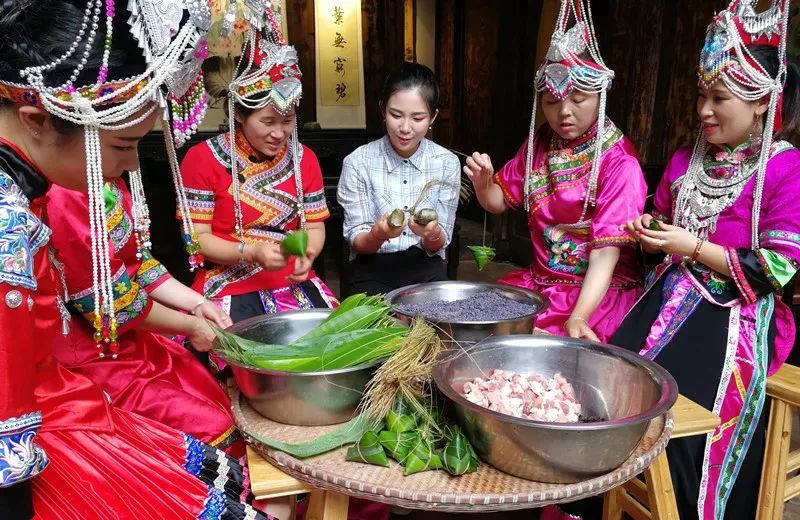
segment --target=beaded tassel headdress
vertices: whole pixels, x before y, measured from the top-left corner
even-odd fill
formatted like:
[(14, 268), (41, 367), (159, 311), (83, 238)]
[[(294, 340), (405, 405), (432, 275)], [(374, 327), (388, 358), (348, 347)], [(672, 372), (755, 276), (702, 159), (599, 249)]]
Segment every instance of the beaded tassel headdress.
[(526, 157), (526, 172), (530, 173), (533, 167), (534, 135), (536, 128), (536, 115), (538, 100), (538, 93), (546, 90), (560, 100), (565, 99), (574, 90), (589, 93), (598, 93), (600, 97), (597, 126), (597, 142), (582, 213), (579, 220), (584, 220), (589, 207), (593, 207), (596, 201), (597, 184), (606, 118), (605, 114), (608, 90), (614, 77), (614, 72), (606, 66), (601, 56), (595, 35), (591, 14), (589, 0), (561, 0), (559, 14), (545, 61), (537, 71), (534, 83), (534, 98)]
[[(759, 154), (754, 192), (751, 238), (752, 247), (757, 248), (759, 243), (758, 227), (766, 168), (769, 160), (775, 133), (781, 129), (783, 90), (787, 73), (787, 58), (786, 53), (790, 0), (773, 0), (764, 12), (756, 13), (757, 0), (733, 0), (726, 9), (716, 15), (708, 28), (705, 43), (701, 53), (698, 72), (699, 84), (706, 89), (719, 80), (737, 97), (752, 102), (767, 98), (768, 105)], [(692, 200), (699, 190), (698, 179), (703, 171), (703, 159), (710, 147), (701, 129), (696, 141), (690, 165), (676, 202), (675, 221), (704, 239), (714, 231), (717, 214), (701, 219), (693, 215)], [(779, 68), (774, 78), (752, 55), (747, 47), (752, 45), (772, 47), (778, 52)]]
[[(279, 114), (288, 115), (298, 107), (302, 94), (301, 72), (298, 63), (298, 56), (294, 47), (288, 45), (281, 31), (280, 13), (274, 9), (272, 3), (267, 1), (249, 0), (249, 7), (245, 11), (251, 26), (232, 80), (228, 88), (228, 121), (231, 146), (235, 151), (236, 113), (236, 104), (253, 111), (270, 106)], [(297, 194), (300, 227), (305, 229), (305, 219), (298, 133), (296, 123), (290, 138), (291, 151)], [(238, 165), (233, 153), (231, 159), (232, 190), (234, 201), (235, 230), (240, 240), (243, 240), (244, 227), (239, 192)], [(262, 16), (256, 16), (254, 9), (263, 6)]]
[[(163, 126), (169, 154), (174, 155), (175, 147), (186, 140), (204, 114), (205, 104), (200, 66), (207, 53), (205, 35), (211, 23), (210, 10), (206, 0), (129, 0), (127, 24), (144, 57), (143, 71), (126, 78), (109, 78), (117, 71), (109, 69), (109, 59), (113, 50), (115, 26), (125, 26), (125, 21), (120, 22), (114, 0), (88, 0), (83, 13), (82, 26), (70, 48), (52, 62), (19, 70), (19, 81), (0, 81), (0, 97), (16, 102), (40, 106), (59, 118), (84, 127), (94, 299), (93, 322), (99, 355), (116, 357), (118, 350), (113, 279), (109, 259), (109, 240), (105, 210), (103, 170), (99, 131), (129, 128), (145, 120), (160, 107), (165, 113)], [(83, 86), (75, 86), (78, 79), (87, 75), (84, 70), (97, 38), (103, 38), (102, 63), (96, 76)], [(81, 58), (65, 83), (57, 85), (48, 82), (48, 76), (76, 53)], [(139, 195), (138, 173), (134, 173), (134, 191)], [(180, 185), (176, 161), (172, 173)], [(185, 232), (191, 236), (193, 232), (190, 226)], [(104, 24), (105, 36), (99, 33)], [(139, 215), (144, 223), (147, 214)], [(105, 24), (99, 20), (105, 14)]]

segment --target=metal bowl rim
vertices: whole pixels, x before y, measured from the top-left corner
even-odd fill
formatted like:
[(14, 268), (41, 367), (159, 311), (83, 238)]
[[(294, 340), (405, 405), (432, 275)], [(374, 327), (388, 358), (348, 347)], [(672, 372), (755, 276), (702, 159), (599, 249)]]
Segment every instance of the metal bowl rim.
[[(388, 357), (375, 360), (357, 366), (327, 371), (305, 372), (281, 371), (267, 369), (263, 369), (240, 363), (230, 359), (222, 353), (212, 350), (213, 353), (218, 356), (230, 365), (263, 375), (269, 375), (286, 377), (291, 376), (304, 377), (336, 375), (353, 372), (372, 367), (384, 363)], [(317, 314), (329, 314), (335, 309), (327, 308), (303, 309), (256, 316), (239, 321), (225, 329), (227, 332), (236, 333), (236, 330), (245, 328), (252, 323), (274, 321), (284, 318), (294, 316), (306, 316), (311, 317)], [(217, 341), (216, 337), (213, 341)]]
[[(573, 346), (598, 351), (602, 348), (618, 355), (628, 361), (638, 363), (648, 369), (661, 388), (661, 396), (658, 402), (647, 411), (624, 418), (590, 423), (559, 423), (524, 419), (490, 410), (469, 401), (457, 392), (443, 379), (444, 371), (459, 355), (452, 355), (434, 366), (432, 376), (436, 387), (457, 405), (465, 407), (477, 414), (490, 417), (499, 421), (529, 427), (573, 431), (588, 431), (623, 428), (649, 421), (671, 409), (678, 397), (677, 383), (668, 371), (656, 363), (625, 349), (607, 344), (585, 340), (568, 339)], [(468, 351), (508, 348), (519, 348), (512, 345), (499, 345), (496, 343), (510, 338), (519, 339), (533, 336), (541, 338), (546, 335), (508, 335), (490, 337), (470, 347)], [(542, 348), (548, 345), (529, 345), (533, 348)], [(442, 352), (441, 358), (447, 352)]]
[(498, 289), (509, 290), (519, 292), (536, 301), (539, 307), (535, 312), (522, 315), (518, 317), (499, 320), (465, 321), (449, 321), (429, 319), (423, 316), (424, 319), (430, 323), (437, 324), (449, 324), (463, 326), (480, 326), (512, 322), (528, 319), (531, 319), (547, 310), (550, 305), (549, 299), (544, 295), (523, 287), (501, 284), (494, 284), (479, 282), (467, 282), (455, 280), (450, 281), (430, 282), (409, 285), (393, 290), (386, 294), (385, 301), (392, 306), (392, 312), (408, 318), (413, 318), (417, 315), (411, 315), (398, 311), (392, 301), (402, 291), (410, 290), (419, 286), (435, 287), (436, 286), (444, 286), (455, 283), (480, 287), (484, 287), (488, 290), (493, 289)]

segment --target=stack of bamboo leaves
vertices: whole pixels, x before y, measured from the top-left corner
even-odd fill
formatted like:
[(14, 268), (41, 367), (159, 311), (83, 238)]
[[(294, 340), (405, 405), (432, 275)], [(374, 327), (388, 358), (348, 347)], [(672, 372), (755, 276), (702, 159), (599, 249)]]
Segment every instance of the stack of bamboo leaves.
[(346, 460), (379, 465), (387, 468), (389, 456), (404, 466), (404, 476), (428, 470), (443, 469), (454, 476), (462, 475), (476, 471), (479, 464), (478, 457), (464, 435), (455, 428), (437, 426), (439, 414), (434, 410), (423, 406), (421, 412), (419, 403), (411, 403), (399, 397), (387, 415), (379, 432), (375, 429), (366, 431), (355, 445), (349, 448), (346, 455)]
[(218, 341), (216, 352), (231, 361), (261, 369), (295, 372), (312, 372), (348, 368), (391, 356), (399, 347), (409, 332), (409, 327), (399, 324), (388, 316), (391, 309), (380, 296), (369, 297), (360, 293), (345, 299), (321, 325), (287, 345), (265, 344), (214, 328)]

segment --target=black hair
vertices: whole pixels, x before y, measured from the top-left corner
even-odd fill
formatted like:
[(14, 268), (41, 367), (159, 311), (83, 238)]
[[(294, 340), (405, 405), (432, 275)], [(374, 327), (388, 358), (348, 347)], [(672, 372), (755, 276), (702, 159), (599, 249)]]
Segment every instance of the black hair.
[[(792, 136), (800, 124), (800, 69), (795, 58), (790, 55), (787, 58), (787, 74), (785, 86), (783, 92), (782, 117), (782, 126), (776, 135), (776, 139), (786, 139)], [(760, 45), (747, 46), (747, 49), (755, 60), (762, 66), (769, 75), (773, 77), (777, 75), (780, 64), (778, 54), (778, 48)]]
[[(83, 21), (85, 5), (84, 0), (15, 0), (0, 4), (0, 81), (25, 83), (18, 71), (29, 67), (47, 64), (66, 53), (78, 35)], [(124, 78), (140, 74), (144, 71), (146, 66), (143, 56), (127, 25), (127, 13), (123, 11), (114, 16), (114, 25), (112, 51), (109, 57), (109, 78)], [(106, 29), (104, 21), (100, 21), (91, 49), (86, 58), (86, 64), (74, 83), (77, 87), (94, 83), (101, 67)], [(65, 83), (84, 57), (85, 39), (71, 55), (55, 68), (45, 73), (46, 85), (59, 85)], [(78, 129), (78, 125), (53, 116), (52, 121), (54, 127), (60, 134), (68, 134)], [(10, 101), (0, 98), (0, 108), (10, 105)]]
[(389, 73), (385, 79), (380, 100), (382, 109), (384, 109), (392, 95), (399, 91), (411, 89), (419, 89), (420, 94), (427, 106), (430, 114), (433, 115), (438, 108), (440, 95), (440, 90), (437, 78), (431, 69), (421, 64), (409, 62), (405, 62)]

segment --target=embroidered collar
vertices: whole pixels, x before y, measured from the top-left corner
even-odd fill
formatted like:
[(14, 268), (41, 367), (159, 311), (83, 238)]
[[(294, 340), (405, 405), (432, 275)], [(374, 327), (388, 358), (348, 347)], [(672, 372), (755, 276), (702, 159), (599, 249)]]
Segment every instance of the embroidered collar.
[(727, 146), (711, 144), (704, 158), (704, 169), (710, 178), (717, 179), (730, 178), (738, 174), (745, 165), (757, 159), (761, 149), (761, 140), (757, 138), (758, 139), (748, 140), (732, 149)]
[(33, 165), (31, 160), (14, 144), (4, 139), (0, 138), (0, 169), (10, 176), (19, 187), (25, 196), (31, 201), (44, 195), (49, 188), (50, 184), (41, 172)]
[[(565, 170), (574, 170), (579, 167), (585, 174), (591, 166), (596, 148), (597, 134), (597, 125), (596, 123), (580, 137), (570, 141), (562, 139), (554, 131), (551, 138), (550, 145), (547, 155), (547, 166), (550, 174), (556, 174)], [(610, 120), (606, 120), (604, 140), (602, 149), (603, 153), (623, 138), (622, 133)]]
[(425, 138), (422, 139), (419, 146), (413, 155), (409, 158), (404, 158), (398, 155), (392, 146), (388, 136), (382, 137), (382, 147), (385, 158), (386, 166), (389, 173), (393, 172), (396, 168), (406, 162), (414, 166), (417, 170), (422, 171), (422, 161), (429, 141)]

